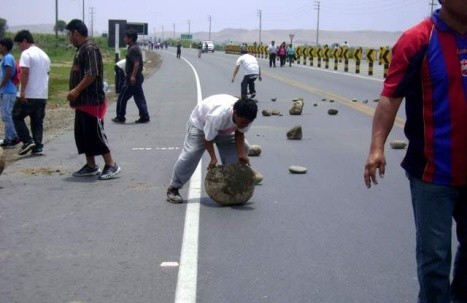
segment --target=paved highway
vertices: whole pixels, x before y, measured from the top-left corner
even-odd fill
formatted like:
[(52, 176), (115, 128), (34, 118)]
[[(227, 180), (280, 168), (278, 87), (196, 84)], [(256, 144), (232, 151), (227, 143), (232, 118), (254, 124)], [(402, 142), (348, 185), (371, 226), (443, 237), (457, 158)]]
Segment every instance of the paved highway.
[[(83, 157), (76, 154), (72, 132), (67, 132), (47, 144), (43, 156), (25, 158), (8, 167), (0, 179), (0, 302), (176, 302), (237, 303), (241, 302), (398, 303), (416, 301), (417, 285), (414, 251), (414, 229), (407, 181), (400, 166), (404, 151), (387, 149), (388, 165), (384, 179), (370, 190), (363, 185), (363, 168), (368, 151), (372, 116), (382, 84), (382, 78), (332, 72), (301, 66), (269, 68), (265, 59), (259, 59), (263, 73), (263, 82), (256, 81), (259, 110), (279, 110), (284, 115), (266, 117), (259, 114), (247, 136), (250, 143), (262, 145), (263, 155), (251, 159), (252, 166), (264, 175), (264, 181), (256, 187), (254, 197), (245, 206), (221, 207), (207, 197), (201, 185), (207, 163), (207, 154), (192, 181), (180, 193), (189, 203), (175, 205), (165, 202), (165, 191), (183, 140), (187, 118), (199, 99), (218, 93), (239, 94), (241, 78), (238, 74), (235, 84), (230, 81), (237, 56), (217, 52), (197, 58), (197, 50), (182, 49), (182, 59), (177, 59), (173, 49), (158, 52), (162, 59), (161, 68), (143, 84), (151, 116), (150, 124), (132, 124), (138, 117), (135, 104), (129, 101), (127, 124), (120, 125), (109, 122), (116, 112), (113, 103), (108, 110), (105, 125), (113, 155), (122, 170), (119, 178), (109, 181), (72, 178), (71, 173), (83, 165)], [(288, 111), (295, 97), (306, 100), (302, 116), (289, 116)], [(402, 111), (388, 140), (405, 139), (402, 128), (404, 117)], [(295, 124), (303, 127), (303, 140), (288, 141), (285, 134)], [(287, 170), (292, 164), (308, 167), (307, 175), (293, 175)], [(326, 113), (329, 108), (339, 109), (338, 115), (332, 117)]]

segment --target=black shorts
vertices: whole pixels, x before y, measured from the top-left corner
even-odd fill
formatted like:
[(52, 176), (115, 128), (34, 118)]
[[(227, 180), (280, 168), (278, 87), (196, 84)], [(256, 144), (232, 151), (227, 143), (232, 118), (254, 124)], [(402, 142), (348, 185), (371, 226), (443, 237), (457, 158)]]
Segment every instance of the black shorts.
[(75, 140), (79, 155), (80, 154), (86, 154), (86, 156), (91, 156), (102, 155), (106, 154), (110, 152), (108, 145), (107, 138), (104, 132), (103, 120), (99, 120), (95, 117), (85, 112), (75, 110), (75, 125), (74, 130)]

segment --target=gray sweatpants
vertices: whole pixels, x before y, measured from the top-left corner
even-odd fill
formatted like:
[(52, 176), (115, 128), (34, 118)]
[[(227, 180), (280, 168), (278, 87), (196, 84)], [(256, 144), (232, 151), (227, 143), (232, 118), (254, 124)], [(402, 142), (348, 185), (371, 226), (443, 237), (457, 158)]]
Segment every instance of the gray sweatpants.
[[(174, 168), (173, 174), (169, 185), (176, 188), (181, 188), (190, 179), (203, 155), (205, 150), (205, 136), (203, 131), (193, 126), (189, 121), (187, 124), (187, 133), (184, 140), (184, 144), (182, 152), (176, 162)], [(223, 164), (230, 164), (238, 162), (238, 157), (236, 149), (235, 138), (234, 134), (224, 136), (218, 136), (214, 139), (220, 158), (220, 162)], [(245, 138), (245, 149), (248, 154), (249, 144)]]

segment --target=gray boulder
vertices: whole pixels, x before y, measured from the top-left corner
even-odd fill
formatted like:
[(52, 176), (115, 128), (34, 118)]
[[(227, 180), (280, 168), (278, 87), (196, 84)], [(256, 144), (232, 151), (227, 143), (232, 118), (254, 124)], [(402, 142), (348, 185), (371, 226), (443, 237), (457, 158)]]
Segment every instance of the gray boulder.
[(248, 156), (259, 156), (261, 154), (262, 150), (260, 145), (250, 145), (249, 148), (248, 152)]
[(253, 195), (255, 182), (255, 174), (251, 168), (247, 165), (238, 163), (234, 164), (229, 164), (217, 166), (208, 170), (206, 175), (204, 184), (205, 190), (209, 197), (218, 203), (225, 206), (232, 205), (237, 205), (246, 203)]
[(303, 110), (304, 104), (304, 102), (302, 98), (298, 98), (300, 99), (294, 99), (292, 105), (292, 106), (289, 111), (289, 114), (292, 115), (301, 115)]
[(286, 134), (288, 139), (291, 140), (301, 140), (302, 138), (302, 127), (299, 125), (292, 127)]

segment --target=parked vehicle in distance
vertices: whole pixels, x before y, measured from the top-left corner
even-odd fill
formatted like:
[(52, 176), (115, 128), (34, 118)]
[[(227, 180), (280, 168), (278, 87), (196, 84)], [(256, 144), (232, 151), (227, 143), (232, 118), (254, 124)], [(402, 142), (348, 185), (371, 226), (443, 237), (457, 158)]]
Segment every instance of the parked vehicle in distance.
[(215, 47), (213, 41), (206, 40), (202, 42), (203, 44), (203, 52), (212, 52), (212, 54), (215, 50)]

